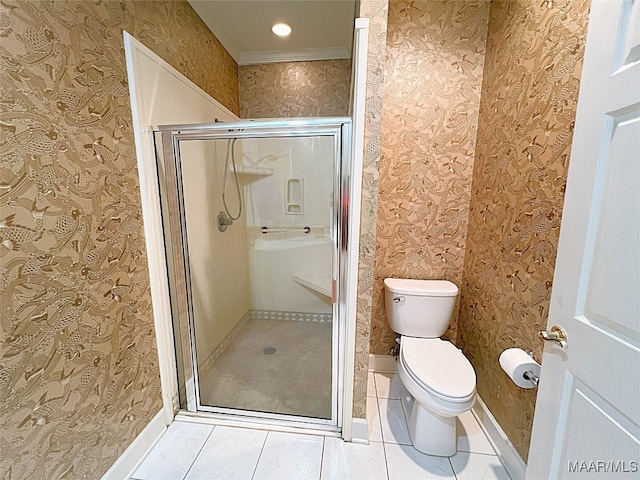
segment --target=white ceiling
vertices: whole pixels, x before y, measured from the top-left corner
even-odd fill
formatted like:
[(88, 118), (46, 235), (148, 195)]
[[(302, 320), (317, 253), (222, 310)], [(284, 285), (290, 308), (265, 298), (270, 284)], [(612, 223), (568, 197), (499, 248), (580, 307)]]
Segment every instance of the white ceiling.
[[(350, 58), (351, 54), (356, 0), (187, 0), (196, 12), (236, 61), (240, 65), (286, 61), (291, 61)], [(288, 23), (292, 28), (292, 34), (286, 38), (279, 38), (271, 32), (272, 25), (281, 22)]]

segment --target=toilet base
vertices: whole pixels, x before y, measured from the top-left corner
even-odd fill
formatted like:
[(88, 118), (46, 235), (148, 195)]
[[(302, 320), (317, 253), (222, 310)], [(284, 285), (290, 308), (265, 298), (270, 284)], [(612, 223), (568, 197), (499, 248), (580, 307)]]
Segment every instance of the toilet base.
[(414, 401), (408, 424), (411, 441), (416, 449), (428, 455), (449, 457), (455, 455), (457, 451), (456, 422), (456, 417), (444, 417), (434, 413), (426, 409), (418, 402)]

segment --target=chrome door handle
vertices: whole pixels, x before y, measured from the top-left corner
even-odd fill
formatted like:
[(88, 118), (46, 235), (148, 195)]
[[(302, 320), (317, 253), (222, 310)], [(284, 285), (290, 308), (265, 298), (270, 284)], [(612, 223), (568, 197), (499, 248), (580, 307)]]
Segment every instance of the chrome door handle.
[(545, 341), (552, 341), (557, 343), (563, 349), (567, 349), (567, 336), (566, 332), (560, 325), (555, 325), (549, 330), (539, 331), (539, 337)]

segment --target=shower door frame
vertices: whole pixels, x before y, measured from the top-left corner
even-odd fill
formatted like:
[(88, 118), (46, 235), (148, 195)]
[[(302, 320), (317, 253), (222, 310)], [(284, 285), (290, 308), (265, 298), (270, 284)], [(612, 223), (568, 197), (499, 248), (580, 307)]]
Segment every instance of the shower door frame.
[[(163, 219), (165, 232), (167, 258), (172, 258), (169, 274), (172, 278), (171, 308), (173, 320), (180, 332), (180, 338), (174, 338), (175, 347), (181, 342), (182, 356), (176, 350), (176, 362), (182, 365), (182, 382), (178, 379), (179, 390), (185, 389), (187, 413), (225, 420), (233, 419), (291, 427), (304, 427), (326, 431), (340, 432), (343, 425), (347, 327), (347, 298), (349, 253), (348, 246), (352, 165), (351, 155), (352, 137), (352, 120), (348, 117), (273, 119), (190, 125), (169, 125), (154, 127), (154, 133), (162, 139), (156, 149), (163, 157), (165, 185), (164, 190), (168, 203), (178, 207), (167, 209), (169, 218)], [(198, 366), (195, 344), (195, 322), (190, 285), (191, 281), (182, 183), (180, 142), (192, 140), (222, 140), (250, 138), (298, 138), (312, 136), (333, 137), (333, 191), (332, 270), (334, 296), (332, 304), (332, 372), (331, 419), (325, 419), (277, 413), (208, 406), (200, 404)], [(184, 337), (188, 338), (188, 348), (184, 348)], [(186, 381), (189, 376), (193, 381)]]

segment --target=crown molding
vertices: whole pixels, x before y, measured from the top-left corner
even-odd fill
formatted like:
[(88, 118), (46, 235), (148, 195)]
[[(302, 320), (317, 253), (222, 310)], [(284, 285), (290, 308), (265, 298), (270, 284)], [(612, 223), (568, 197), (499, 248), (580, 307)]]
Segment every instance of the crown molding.
[(208, 2), (188, 0), (188, 2), (196, 13), (225, 49), (237, 63), (240, 55), (239, 49), (231, 37), (226, 31), (222, 23), (219, 22), (215, 14), (210, 9)]
[(351, 53), (346, 47), (329, 47), (331, 48), (308, 49), (290, 52), (286, 51), (248, 52), (241, 52), (238, 59), (238, 65), (241, 66), (269, 63), (305, 61), (323, 60), (346, 59), (351, 58)]

